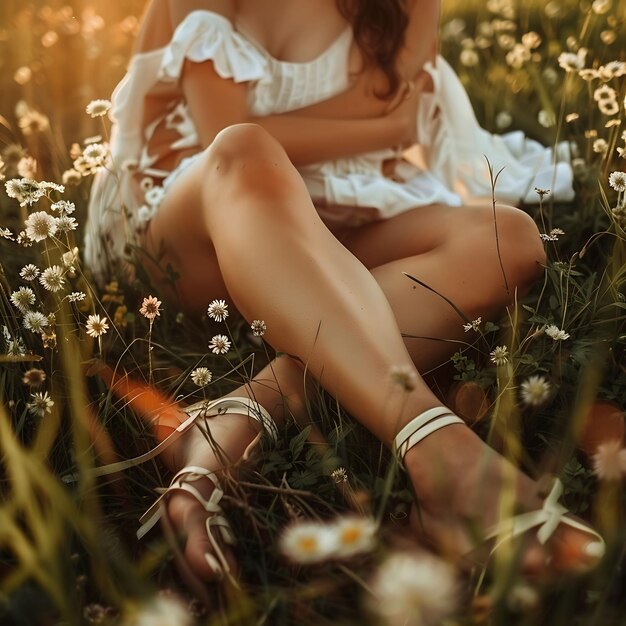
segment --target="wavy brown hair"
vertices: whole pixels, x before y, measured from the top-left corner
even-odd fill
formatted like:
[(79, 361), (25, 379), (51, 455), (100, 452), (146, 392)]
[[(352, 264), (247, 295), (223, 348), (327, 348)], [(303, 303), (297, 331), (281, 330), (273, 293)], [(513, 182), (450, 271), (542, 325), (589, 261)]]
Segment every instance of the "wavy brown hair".
[(342, 14), (352, 25), (355, 40), (363, 56), (366, 66), (377, 65), (384, 73), (388, 82), (388, 89), (382, 94), (376, 94), (382, 97), (391, 97), (399, 88), (401, 80), (395, 66), (396, 59), (404, 44), (405, 33), (409, 20), (406, 8), (406, 0), (336, 0), (338, 9)]

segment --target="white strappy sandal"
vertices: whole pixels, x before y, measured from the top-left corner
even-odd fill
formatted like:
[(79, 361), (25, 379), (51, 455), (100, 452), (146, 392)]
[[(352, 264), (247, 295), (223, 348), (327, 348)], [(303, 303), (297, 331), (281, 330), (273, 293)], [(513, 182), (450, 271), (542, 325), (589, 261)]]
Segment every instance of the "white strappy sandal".
[[(563, 492), (563, 483), (558, 478), (554, 481), (551, 491), (545, 499), (541, 509), (517, 515), (499, 522), (486, 530), (484, 537), (486, 542), (494, 542), (489, 554), (491, 556), (501, 545), (518, 537), (532, 529), (537, 528), (536, 536), (542, 546), (547, 542), (561, 523), (586, 533), (593, 538), (585, 547), (585, 554), (597, 563), (605, 553), (605, 543), (602, 537), (589, 526), (568, 516), (569, 510), (558, 502)], [(394, 439), (393, 449), (401, 465), (408, 450), (409, 450), (429, 435), (444, 427), (455, 424), (465, 423), (449, 409), (442, 406), (429, 409), (406, 424)]]
[[(219, 481), (215, 473), (204, 468), (196, 466), (188, 466), (183, 468), (176, 474), (167, 488), (157, 488), (158, 498), (139, 520), (141, 525), (136, 534), (138, 539), (143, 538), (161, 519), (166, 537), (172, 547), (177, 565), (186, 582), (201, 600), (207, 602), (207, 594), (203, 584), (190, 569), (177, 546), (176, 536), (167, 516), (165, 506), (168, 496), (176, 491), (182, 491), (194, 497), (208, 514), (206, 521), (206, 535), (215, 554), (205, 553), (205, 558), (209, 566), (220, 579), (227, 578), (232, 584), (237, 585), (226, 558), (214, 533), (225, 543), (231, 545), (236, 542), (229, 524), (223, 513), (220, 502), (224, 494)], [(100, 476), (116, 473), (138, 465), (154, 458), (192, 427), (198, 419), (209, 419), (214, 416), (226, 414), (246, 414), (261, 425), (261, 430), (244, 452), (244, 459), (265, 434), (273, 444), (278, 441), (278, 428), (269, 413), (258, 403), (246, 397), (227, 397), (217, 400), (199, 402), (181, 409), (189, 416), (169, 436), (147, 453), (134, 458), (94, 469), (94, 475)], [(205, 498), (193, 483), (206, 477), (213, 483), (214, 488), (209, 498)]]

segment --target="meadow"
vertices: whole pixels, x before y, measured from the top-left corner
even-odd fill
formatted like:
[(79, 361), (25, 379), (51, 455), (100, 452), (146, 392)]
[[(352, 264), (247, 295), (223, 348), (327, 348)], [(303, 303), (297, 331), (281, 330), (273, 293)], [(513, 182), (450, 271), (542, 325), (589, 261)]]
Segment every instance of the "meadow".
[[(526, 207), (540, 227), (548, 259), (540, 282), (496, 321), (458, 319), (467, 326), (466, 337), (442, 372), (432, 372), (438, 391), (480, 436), (533, 476), (560, 476), (568, 509), (592, 523), (607, 541), (607, 552), (593, 572), (532, 581), (521, 575), (517, 551), (505, 549), (487, 564), (464, 572), (445, 553), (434, 553), (411, 537), (406, 517), (414, 495), (391, 455), (319, 388), (309, 399), (310, 425), (290, 421), (274, 447), (265, 446), (260, 461), (225, 476), (227, 514), (236, 534), (241, 586), (211, 585), (208, 609), (188, 592), (171, 561), (171, 546), (158, 531), (139, 542), (134, 538), (138, 519), (170, 477), (158, 458), (112, 477), (96, 478), (93, 467), (146, 453), (156, 444), (147, 416), (156, 406), (131, 401), (134, 384), (152, 383), (161, 393), (153, 402), (213, 400), (246, 380), (275, 353), (234, 310), (225, 322), (208, 315), (193, 320), (165, 298), (138, 261), (132, 285), (119, 276), (99, 286), (81, 263), (83, 222), (93, 173), (107, 164), (107, 140), (111, 126), (104, 103), (125, 71), (144, 0), (114, 3), (97, 0), (2, 0), (0, 7), (0, 539), (0, 625), (11, 626), (102, 624), (106, 626), (387, 624), (393, 626), (541, 624), (579, 626), (626, 624), (626, 489), (625, 405), (626, 385), (626, 9), (622, 0), (486, 0), (443, 0), (441, 49), (464, 83), (481, 124), (493, 133), (520, 131), (546, 145), (568, 142), (575, 177), (576, 199), (559, 205), (538, 189), (539, 204)], [(288, 539), (298, 529), (313, 539), (344, 531), (334, 548), (307, 555)], [(213, 354), (208, 343), (221, 333), (233, 344), (226, 354)]]

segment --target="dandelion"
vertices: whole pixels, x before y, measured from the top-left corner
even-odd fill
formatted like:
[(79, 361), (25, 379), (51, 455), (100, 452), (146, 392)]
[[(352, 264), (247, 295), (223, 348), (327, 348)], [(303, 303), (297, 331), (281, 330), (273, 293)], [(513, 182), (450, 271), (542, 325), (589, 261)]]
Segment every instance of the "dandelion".
[(74, 303), (83, 301), (86, 297), (85, 293), (81, 291), (77, 291), (79, 292), (73, 292), (68, 295), (67, 298), (70, 303)]
[(220, 355), (221, 354), (226, 354), (229, 350), (231, 346), (231, 343), (225, 335), (218, 334), (213, 337), (210, 341), (208, 346), (214, 354)]
[(279, 550), (291, 561), (302, 564), (317, 563), (331, 558), (335, 550), (335, 539), (334, 535), (327, 526), (316, 522), (301, 522), (287, 527), (283, 532), (279, 541)]
[(463, 325), (464, 331), (468, 332), (472, 330), (476, 332), (478, 332), (480, 328), (480, 324), (482, 323), (482, 317), (478, 317), (477, 319)]
[(203, 387), (207, 385), (211, 382), (212, 378), (212, 372), (208, 368), (204, 367), (200, 367), (193, 370), (190, 376), (193, 382), (199, 387)]
[(341, 518), (330, 527), (335, 537), (335, 541), (336, 545), (334, 555), (339, 558), (347, 558), (370, 551), (375, 547), (376, 543), (377, 523), (372, 519), (367, 517), (355, 516), (347, 516)]
[(397, 365), (391, 367), (389, 374), (390, 379), (392, 383), (397, 385), (407, 392), (414, 390), (417, 387), (418, 377), (413, 368), (407, 365)]
[(535, 375), (530, 377), (521, 384), (520, 393), (523, 403), (530, 406), (540, 406), (548, 399), (551, 389), (550, 383), (542, 376)]
[(17, 291), (13, 292), (10, 298), (13, 305), (22, 312), (26, 312), (35, 301), (35, 294), (32, 289), (25, 287), (20, 287)]
[(386, 559), (375, 574), (371, 584), (373, 596), (368, 603), (371, 610), (381, 618), (383, 624), (390, 626), (437, 626), (443, 623), (446, 617), (453, 613), (458, 602), (458, 590), (453, 567), (441, 559), (426, 553), (415, 554), (407, 553), (396, 553)]
[(38, 242), (54, 235), (57, 231), (57, 220), (47, 212), (43, 211), (39, 211), (31, 214), (25, 222), (27, 236), (31, 241)]
[(621, 171), (613, 171), (609, 176), (609, 185), (615, 190), (619, 192), (626, 191), (626, 173)]
[(260, 337), (264, 335), (267, 329), (266, 323), (262, 320), (254, 320), (251, 324), (251, 328), (252, 332), (255, 337)]
[(490, 352), (491, 361), (498, 366), (506, 365), (509, 361), (508, 346), (497, 346), (494, 350)]
[(31, 394), (31, 401), (26, 405), (29, 412), (34, 415), (40, 417), (44, 417), (45, 413), (51, 413), (51, 410), (54, 405), (54, 401), (50, 397), (47, 391), (45, 392), (38, 392)]
[(346, 469), (342, 467), (339, 467), (332, 471), (330, 475), (331, 479), (337, 484), (346, 483), (348, 480), (348, 475)]
[(128, 622), (128, 626), (171, 626), (175, 624), (177, 626), (192, 626), (192, 618), (186, 607), (178, 600), (164, 595), (159, 595), (144, 605), (134, 613), (132, 620)]
[(570, 338), (570, 335), (563, 330), (558, 328), (556, 325), (548, 325), (545, 329), (544, 333), (555, 341), (561, 341)]
[(97, 99), (91, 101), (86, 107), (86, 113), (93, 118), (105, 116), (108, 113), (112, 106), (112, 104), (109, 100), (103, 99)]
[(93, 314), (89, 315), (87, 321), (85, 325), (86, 329), (88, 335), (94, 338), (98, 338), (105, 334), (109, 328), (106, 317), (101, 318), (99, 314)]
[(207, 310), (208, 316), (218, 322), (222, 322), (227, 318), (229, 314), (227, 305), (224, 300), (213, 300), (209, 305)]
[(64, 272), (63, 268), (57, 265), (44, 269), (39, 278), (39, 282), (43, 285), (46, 290), (53, 292), (59, 291), (64, 285), (65, 280), (64, 277)]
[(46, 374), (44, 370), (37, 368), (33, 368), (26, 371), (23, 376), (22, 381), (24, 384), (30, 387), (39, 387), (45, 382), (46, 378)]
[(626, 473), (626, 450), (622, 446), (622, 442), (618, 440), (612, 440), (599, 445), (596, 452), (592, 457), (592, 464), (594, 473), (600, 480), (609, 481), (619, 481)]
[(23, 320), (23, 324), (26, 329), (31, 331), (34, 333), (39, 333), (43, 332), (44, 328), (49, 324), (47, 317), (40, 312), (36, 311), (27, 311), (24, 315)]
[(141, 314), (152, 322), (156, 317), (160, 316), (160, 308), (161, 302), (155, 297), (150, 295), (146, 298), (144, 298), (141, 306), (139, 310)]
[(40, 272), (39, 268), (33, 264), (27, 264), (20, 270), (19, 274), (22, 279), (29, 282), (35, 280), (39, 276)]

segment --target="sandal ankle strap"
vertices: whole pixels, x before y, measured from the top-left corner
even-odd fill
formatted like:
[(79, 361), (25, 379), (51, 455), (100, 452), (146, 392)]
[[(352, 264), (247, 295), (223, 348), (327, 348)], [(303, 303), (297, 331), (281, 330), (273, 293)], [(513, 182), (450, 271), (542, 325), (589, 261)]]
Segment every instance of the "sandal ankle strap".
[(180, 423), (170, 435), (148, 452), (133, 458), (99, 467), (93, 468), (92, 475), (97, 477), (117, 473), (146, 462), (156, 457), (181, 436), (195, 423), (198, 418), (210, 418), (218, 415), (247, 413), (249, 417), (261, 424), (263, 432), (267, 434), (274, 444), (278, 439), (278, 429), (275, 422), (265, 408), (257, 402), (246, 397), (227, 397), (211, 401), (202, 401), (181, 409), (189, 416), (184, 421)]
[(464, 424), (463, 420), (457, 416), (448, 408), (443, 406), (439, 406), (427, 410), (417, 416), (404, 426), (396, 436), (393, 443), (393, 450), (401, 464), (407, 452), (429, 435), (444, 427), (454, 424)]

